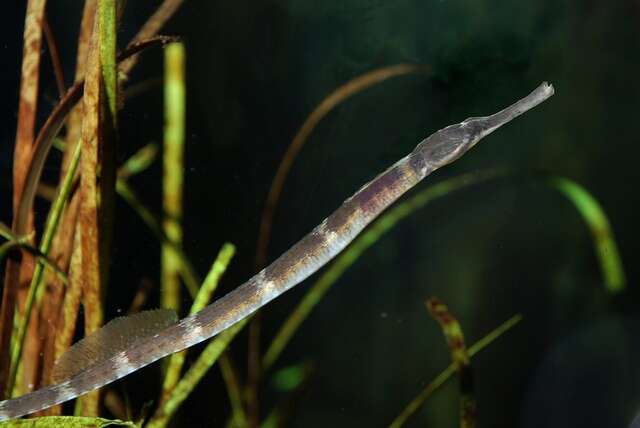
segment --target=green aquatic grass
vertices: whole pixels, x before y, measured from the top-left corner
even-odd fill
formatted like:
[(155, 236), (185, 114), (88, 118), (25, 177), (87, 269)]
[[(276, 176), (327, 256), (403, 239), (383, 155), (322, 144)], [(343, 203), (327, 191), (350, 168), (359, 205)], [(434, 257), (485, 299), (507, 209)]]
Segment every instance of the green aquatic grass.
[(180, 261), (180, 273), (186, 287), (191, 297), (195, 299), (200, 285), (200, 281), (196, 272), (193, 266), (184, 252), (181, 247), (171, 242), (164, 234), (159, 222), (154, 215), (141, 201), (137, 194), (129, 184), (124, 180), (117, 180), (116, 185), (116, 191), (129, 205), (138, 215), (156, 237), (159, 240), (173, 246), (173, 249)]
[[(14, 227), (16, 235), (2, 234), (10, 241), (0, 246), (0, 257), (17, 246), (36, 257), (24, 309), (3, 319), (3, 347), (8, 337), (10, 342), (2, 354), (7, 367), (2, 370), (2, 390), (12, 391), (16, 377), (23, 366), (31, 382), (38, 382), (38, 373), (22, 365), (25, 360), (33, 362), (30, 367), (38, 367), (38, 347), (29, 353), (21, 351), (31, 316), (43, 298), (44, 266), (52, 267), (65, 283), (67, 278), (47, 257), (61, 220), (61, 216), (73, 185), (74, 173), (77, 168), (81, 146), (77, 144), (72, 165), (58, 185), (60, 192), (53, 200), (37, 249), (29, 243), (36, 235), (26, 233), (27, 221), (45, 160), (52, 142), (72, 107), (82, 96), (85, 88), (83, 128), (87, 131), (83, 136), (85, 153), (80, 163), (85, 174), (81, 184), (82, 199), (92, 202), (80, 217), (76, 234), (84, 227), (83, 242), (85, 259), (75, 265), (82, 266), (85, 310), (85, 331), (92, 330), (100, 324), (103, 304), (101, 292), (107, 281), (106, 269), (102, 269), (110, 264), (107, 249), (112, 246), (108, 236), (112, 229), (113, 194), (115, 175), (115, 142), (117, 138), (118, 80), (116, 49), (118, 10), (124, 6), (123, 0), (101, 0), (97, 2), (87, 2), (84, 15), (95, 16), (95, 22), (85, 25), (84, 18), (79, 43), (92, 48), (83, 56), (90, 59), (91, 67), (86, 81), (82, 81), (83, 70), (78, 69), (80, 77), (58, 103), (34, 140), (32, 121), (26, 116), (35, 117), (38, 93), (38, 78), (41, 53), (40, 40), (44, 26), (56, 72), (60, 70), (54, 38), (44, 15), (45, 0), (30, 0), (26, 6), (24, 63), (30, 66), (23, 69), (21, 99), (15, 162), (13, 166), (17, 183), (22, 182), (26, 171), (28, 185), (15, 185), (16, 197), (19, 201), (13, 220), (22, 227)], [(129, 58), (131, 50), (138, 52), (144, 49), (163, 23), (174, 13), (181, 1), (166, 0), (146, 24), (137, 42), (124, 52), (121, 59)], [(102, 423), (101, 419), (59, 418), (47, 420), (57, 426), (80, 426), (82, 420), (93, 426), (113, 425), (113, 420)], [(16, 274), (6, 281), (5, 291), (16, 289)], [(14, 308), (13, 293), (4, 301), (4, 307)], [(11, 421), (8, 425), (32, 425), (34, 421)], [(86, 193), (88, 181), (100, 184), (100, 193), (95, 185)], [(101, 235), (97, 246), (87, 239), (98, 236), (98, 229)], [(100, 227), (95, 221), (86, 221), (90, 213), (93, 220), (99, 217)], [(97, 399), (89, 407), (98, 412)], [(77, 277), (72, 274), (73, 284), (81, 284)], [(32, 108), (25, 109), (25, 99), (30, 102)], [(68, 323), (75, 329), (75, 318), (64, 318), (74, 320)], [(103, 208), (98, 217), (95, 207)], [(17, 272), (17, 261), (10, 273)], [(88, 274), (100, 271), (100, 276)], [(58, 83), (63, 80), (57, 72)], [(11, 380), (6, 382), (5, 376), (10, 376)], [(29, 269), (29, 262), (22, 266)], [(22, 150), (28, 144), (29, 150)], [(100, 156), (94, 156), (99, 150)]]
[(218, 287), (221, 277), (226, 271), (230, 262), (235, 254), (236, 250), (235, 246), (230, 243), (225, 243), (220, 250), (214, 262), (211, 267), (209, 272), (202, 285), (191, 307), (189, 314), (191, 315), (201, 310), (211, 302), (213, 294)]
[[(104, 297), (109, 281), (109, 270), (114, 229), (117, 129), (118, 74), (116, 57), (117, 43), (117, 0), (100, 0), (97, 4), (95, 23), (86, 64), (82, 114), (82, 155), (79, 167), (80, 173), (80, 184), (79, 188), (81, 201), (77, 223), (80, 234), (81, 258), (80, 271), (70, 270), (70, 277), (83, 283), (82, 299), (85, 336), (98, 330), (104, 323)], [(92, 391), (76, 400), (76, 416), (98, 416), (100, 409), (100, 391)]]
[(0, 223), (0, 237), (2, 237), (7, 240), (12, 241), (17, 241), (25, 239), (29, 240), (29, 237), (16, 237), (10, 227), (9, 227), (5, 224), (1, 222)]
[(11, 250), (18, 248), (23, 249), (38, 259), (38, 262), (55, 274), (61, 279), (65, 285), (67, 282), (67, 275), (63, 271), (59, 269), (57, 265), (38, 249), (34, 247), (29, 243), (32, 238), (30, 235), (19, 237), (15, 236), (5, 225), (0, 222), (0, 236), (8, 240), (0, 245), (0, 262), (1, 264)]
[[(181, 303), (180, 280), (181, 258), (173, 249), (182, 247), (182, 212), (184, 176), (184, 138), (186, 93), (185, 86), (185, 49), (181, 42), (169, 44), (164, 51), (164, 110), (163, 173), (162, 187), (163, 193), (163, 213), (162, 228), (167, 240), (161, 241), (161, 307), (179, 310)], [(187, 350), (172, 355), (169, 359), (162, 388), (161, 403), (169, 397), (179, 380)], [(196, 295), (192, 309), (204, 307), (211, 295), (205, 287), (201, 287)], [(222, 272), (226, 269), (230, 257), (226, 258), (226, 263), (220, 262), (220, 253), (213, 267), (223, 265)], [(213, 280), (217, 286), (217, 279)]]
[[(456, 364), (452, 363), (431, 381), (401, 412), (392, 422), (388, 428), (400, 428), (419, 410), (430, 396), (443, 385), (456, 373), (457, 369)], [(519, 314), (512, 317), (468, 348), (468, 354), (471, 359), (478, 353), (483, 350), (522, 320), (522, 316)]]
[[(182, 213), (184, 174), (184, 138), (185, 116), (185, 52), (184, 45), (178, 42), (169, 44), (164, 50), (164, 68), (165, 72), (164, 87), (164, 110), (163, 175), (162, 185), (163, 193), (163, 218), (162, 225), (165, 236), (177, 247), (182, 247)], [(161, 245), (161, 307), (168, 308), (178, 311), (180, 307), (180, 287), (179, 274), (181, 261), (172, 246), (163, 241)]]
[(431, 297), (425, 303), (429, 313), (440, 326), (445, 337), (451, 356), (452, 362), (458, 372), (460, 395), (460, 428), (474, 428), (476, 424), (477, 405), (474, 388), (472, 366), (471, 368), (469, 354), (466, 346), (463, 332), (458, 320), (445, 304), (435, 297)]
[(583, 187), (574, 181), (561, 177), (554, 177), (548, 180), (552, 187), (569, 199), (580, 214), (590, 231), (602, 273), (605, 287), (613, 294), (619, 293), (624, 290), (626, 283), (625, 275), (618, 249), (611, 226), (605, 213), (598, 201)]
[[(9, 378), (7, 387), (7, 391), (13, 391), (16, 379), (20, 357), (22, 352), (29, 322), (35, 303), (43, 282), (44, 264), (40, 262), (36, 264), (27, 295), (23, 317), (16, 313), (18, 328), (16, 338), (12, 341)], [(69, 167), (61, 184), (60, 190), (50, 209), (43, 234), (40, 244), (39, 251), (45, 258), (48, 254), (54, 237), (60, 222), (63, 210), (71, 194), (73, 183), (79, 164), (81, 152), (81, 144), (77, 144), (72, 155)]]
[(231, 425), (239, 428), (247, 426), (247, 416), (243, 406), (242, 395), (242, 390), (238, 379), (235, 372), (228, 352), (224, 352), (220, 357), (218, 363), (227, 389), (231, 410), (231, 417), (227, 426)]
[(118, 179), (127, 179), (144, 171), (149, 168), (156, 159), (159, 149), (157, 144), (150, 143), (144, 146), (125, 161), (118, 170)]
[(100, 21), (100, 52), (102, 77), (104, 84), (104, 90), (106, 97), (106, 104), (108, 108), (110, 123), (108, 124), (113, 130), (117, 129), (117, 116), (118, 74), (116, 57), (117, 45), (117, 0), (100, 0), (98, 3), (98, 18)]
[[(142, 203), (125, 179), (147, 168), (154, 160), (158, 147), (150, 144), (135, 155), (119, 170), (117, 188), (120, 193), (134, 208), (160, 240), (163, 254), (163, 279), (172, 274), (172, 280), (163, 280), (164, 285), (172, 281), (174, 290), (178, 289), (176, 280), (178, 271), (194, 299), (191, 314), (204, 307), (211, 299), (220, 277), (226, 268), (235, 250), (230, 244), (224, 246), (202, 286), (181, 245), (181, 229), (177, 234), (174, 225), (180, 226), (181, 208), (179, 203), (169, 210), (165, 204), (164, 227)], [(262, 362), (266, 369), (272, 366), (309, 313), (339, 276), (385, 233), (395, 226), (398, 222), (432, 200), (460, 189), (494, 177), (482, 173), (463, 176), (437, 184), (393, 208), (370, 227), (319, 279), (300, 304), (291, 314), (268, 349)], [(615, 241), (607, 219), (597, 201), (582, 188), (569, 180), (560, 178), (552, 180), (552, 185), (572, 201), (585, 220), (591, 231), (607, 288), (615, 293), (624, 289), (626, 280)], [(211, 366), (220, 358), (220, 366), (227, 385), (238, 385), (238, 381), (229, 378), (233, 373), (231, 362), (220, 355), (248, 321), (244, 320), (211, 341), (199, 358), (182, 379), (177, 380), (184, 363), (184, 354), (172, 356), (170, 367), (176, 359), (175, 380), (148, 426), (164, 426)], [(106, 109), (107, 117), (101, 119), (101, 125), (111, 128), (112, 136), (117, 136), (118, 76), (116, 65), (117, 6), (123, 3), (119, 0), (104, 0), (99, 3), (98, 12), (100, 34), (99, 53), (105, 100), (101, 101)], [(167, 79), (167, 91), (165, 141), (165, 169), (170, 170), (165, 183), (173, 189), (164, 193), (174, 201), (181, 199), (184, 166), (180, 159), (182, 152), (171, 153), (172, 149), (183, 150), (184, 138), (184, 75), (178, 79), (182, 93), (171, 92), (171, 79)], [(44, 267), (49, 262), (42, 248), (47, 239), (48, 222), (39, 249), (31, 248), (22, 237), (8, 236), (9, 242), (0, 245), (0, 258), (16, 245), (40, 257), (32, 281), (33, 293), (27, 314), (38, 304)], [(2, 423), (0, 426), (105, 426), (112, 425), (137, 426), (133, 423), (95, 418), (57, 417)], [(273, 383), (280, 392), (290, 392), (300, 387), (308, 375), (302, 364), (277, 371), (272, 378)], [(247, 422), (238, 387), (228, 387), (232, 405), (234, 424), (243, 425)], [(468, 350), (471, 355), (489, 344), (520, 319), (514, 318)], [(184, 53), (180, 46), (174, 45), (166, 49), (167, 57), (178, 51), (184, 68)], [(445, 380), (450, 374), (431, 383), (429, 393), (419, 395), (422, 401)], [(278, 425), (279, 414), (277, 407), (266, 420), (265, 425)], [(165, 0), (159, 11), (166, 6), (176, 8), (181, 1)], [(311, 132), (316, 123), (304, 123), (300, 131)], [(334, 105), (324, 105), (318, 114), (326, 114)], [(167, 305), (177, 306), (179, 299), (174, 294)], [(405, 69), (396, 69), (405, 74), (413, 66), (404, 64)], [(323, 115), (312, 116), (311, 120), (319, 120)], [(100, 264), (107, 265), (108, 259), (103, 259)], [(21, 334), (23, 338), (26, 319)], [(52, 207), (51, 218), (57, 198)], [(174, 12), (165, 12), (166, 17)], [(173, 113), (176, 121), (170, 120)]]
[(179, 407), (190, 394), (202, 378), (213, 365), (231, 342), (246, 324), (249, 318), (245, 319), (235, 324), (210, 341), (204, 350), (173, 390), (169, 398), (160, 405), (146, 426), (152, 428), (160, 428), (164, 427), (169, 423), (170, 419)]
[[(201, 310), (208, 304), (209, 304), (213, 294), (219, 283), (220, 279), (227, 268), (235, 252), (235, 246), (229, 243), (225, 243), (220, 251), (209, 272), (198, 292), (188, 315), (192, 315)], [(165, 375), (162, 394), (163, 394), (163, 401), (167, 395), (170, 394), (180, 378), (180, 374), (186, 357), (187, 350), (173, 354), (170, 358)]]

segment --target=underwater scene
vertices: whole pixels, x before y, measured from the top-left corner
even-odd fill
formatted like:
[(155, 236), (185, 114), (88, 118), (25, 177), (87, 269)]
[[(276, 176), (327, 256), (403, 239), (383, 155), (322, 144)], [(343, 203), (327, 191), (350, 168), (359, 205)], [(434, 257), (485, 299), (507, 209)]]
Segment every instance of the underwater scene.
[(92, 427), (96, 426), (270, 428), (281, 427), (603, 427), (640, 428), (640, 266), (633, 263), (640, 227), (634, 213), (640, 205), (640, 136), (637, 114), (640, 110), (640, 3), (632, 1), (550, 0), (344, 0), (340, 1), (220, 0), (26, 0), (3, 5), (0, 190), (0, 427)]

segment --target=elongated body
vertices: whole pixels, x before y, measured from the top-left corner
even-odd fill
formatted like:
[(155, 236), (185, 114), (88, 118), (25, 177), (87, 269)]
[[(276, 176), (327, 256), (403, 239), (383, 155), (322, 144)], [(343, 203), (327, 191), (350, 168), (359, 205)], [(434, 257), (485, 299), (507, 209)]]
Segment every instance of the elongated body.
[(440, 130), (421, 142), (413, 151), (364, 186), (294, 246), (244, 284), (199, 312), (180, 321), (105, 360), (97, 363), (58, 384), (49, 386), (17, 398), (0, 402), (0, 420), (19, 417), (69, 400), (108, 384), (168, 355), (187, 348), (214, 336), (241, 320), (314, 273), (344, 249), (366, 226), (399, 197), (435, 170), (457, 159), (486, 135), (550, 97), (554, 91), (551, 85), (544, 83), (529, 95), (507, 108), (491, 116), (472, 118)]

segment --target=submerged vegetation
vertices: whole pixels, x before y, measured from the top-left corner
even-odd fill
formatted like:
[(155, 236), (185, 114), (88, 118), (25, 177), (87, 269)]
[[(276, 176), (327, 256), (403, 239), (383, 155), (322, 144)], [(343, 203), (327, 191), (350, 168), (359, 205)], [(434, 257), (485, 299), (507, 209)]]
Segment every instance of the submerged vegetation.
[[(214, 293), (236, 250), (231, 242), (223, 245), (202, 282), (183, 246), (184, 151), (190, 148), (185, 134), (186, 56), (182, 40), (158, 34), (180, 6), (181, 0), (165, 0), (123, 50), (118, 53), (118, 25), (125, 3), (117, 0), (85, 0), (77, 47), (75, 85), (66, 89), (53, 29), (47, 25), (44, 0), (28, 0), (13, 169), (13, 216), (11, 226), (2, 223), (0, 254), (5, 267), (0, 323), (0, 397), (6, 399), (24, 394), (61, 378), (54, 362), (62, 358), (68, 370), (83, 359), (99, 358), (102, 352), (63, 355), (80, 333), (90, 335), (104, 324), (105, 295), (110, 288), (109, 268), (113, 263), (114, 210), (119, 197), (132, 207), (158, 241), (161, 261), (160, 282), (160, 305), (183, 316), (197, 312), (214, 299)], [(63, 406), (53, 407), (36, 416), (37, 426), (92, 426), (121, 425), (159, 427), (165, 427), (209, 370), (218, 362), (230, 406), (225, 427), (272, 427), (285, 425), (291, 410), (314, 370), (306, 361), (278, 368), (277, 361), (310, 314), (341, 275), (396, 224), (433, 201), (488, 181), (509, 179), (519, 175), (516, 171), (495, 169), (466, 174), (440, 181), (402, 200), (381, 216), (321, 273), (275, 333), (263, 354), (260, 348), (260, 316), (240, 322), (213, 339), (194, 358), (187, 358), (189, 349), (173, 355), (165, 361), (156, 402), (145, 408), (131, 408), (125, 396), (109, 387), (78, 398), (72, 416), (63, 417)], [(164, 46), (164, 140), (161, 148), (151, 144), (118, 165), (118, 112), (126, 106), (125, 90), (131, 72), (146, 51), (157, 56), (156, 45)], [(287, 175), (297, 156), (320, 121), (344, 101), (391, 79), (412, 74), (429, 77), (431, 70), (427, 65), (399, 64), (372, 70), (356, 77), (333, 91), (312, 111), (296, 133), (275, 174), (261, 219), (256, 258), (257, 267), (265, 266), (274, 215)], [(457, 373), (460, 379), (460, 427), (475, 426), (476, 405), (472, 379), (472, 357), (516, 325), (522, 315), (515, 315), (467, 349), (457, 320), (443, 303), (430, 296), (427, 309), (444, 330), (453, 363), (413, 397), (406, 397), (407, 404), (390, 423), (394, 427), (402, 427), (440, 386)], [(589, 229), (607, 291), (613, 295), (624, 291), (626, 280), (613, 234), (604, 211), (586, 189), (568, 178), (539, 176), (535, 179), (567, 198)], [(162, 153), (162, 214), (145, 206), (129, 178), (143, 173)], [(42, 127), (36, 129), (36, 116), (41, 109), (40, 64), (44, 54), (50, 55), (61, 96)], [(226, 349), (249, 324), (248, 375), (242, 374)], [(41, 180), (43, 168), (52, 149), (64, 152), (54, 192)], [(260, 385), (272, 379), (283, 395), (265, 415), (260, 415)], [(127, 312), (132, 315), (150, 307), (149, 290), (141, 287)], [(46, 221), (39, 225), (32, 207), (36, 198), (49, 199)], [(122, 335), (132, 334), (133, 326), (125, 322), (110, 325)], [(101, 342), (107, 353), (112, 332)], [(154, 333), (153, 328), (134, 333), (140, 337)], [(439, 342), (432, 346), (445, 354), (444, 346)], [(24, 422), (12, 421), (7, 426), (20, 426)], [(99, 418), (107, 415), (115, 420)]]

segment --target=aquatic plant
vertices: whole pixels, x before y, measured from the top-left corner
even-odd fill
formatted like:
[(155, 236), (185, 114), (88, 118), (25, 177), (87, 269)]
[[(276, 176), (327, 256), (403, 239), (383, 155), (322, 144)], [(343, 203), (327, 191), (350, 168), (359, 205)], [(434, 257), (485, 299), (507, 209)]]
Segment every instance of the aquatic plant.
[[(61, 96), (45, 124), (35, 133), (35, 116), (37, 112), (42, 39), (46, 37), (53, 63), (59, 64), (53, 31), (45, 22), (45, 0), (28, 0), (21, 88), (14, 162), (13, 226), (0, 229), (6, 241), (0, 251), (6, 262), (0, 330), (0, 385), (4, 399), (21, 395), (56, 378), (55, 364), (70, 346), (79, 323), (87, 335), (98, 330), (103, 323), (104, 293), (109, 283), (108, 271), (115, 197), (121, 197), (133, 207), (161, 243), (161, 307), (181, 311), (181, 285), (185, 286), (192, 301), (190, 313), (195, 313), (211, 301), (214, 292), (235, 251), (232, 244), (224, 244), (202, 283), (182, 246), (181, 215), (183, 186), (184, 114), (184, 50), (178, 39), (156, 35), (182, 2), (165, 0), (123, 52), (116, 53), (117, 26), (123, 3), (113, 0), (86, 0), (79, 37), (75, 84), (66, 91), (60, 65), (54, 67)], [(37, 420), (39, 426), (58, 426), (64, 422), (78, 426), (122, 424), (98, 418), (102, 402), (120, 419), (137, 419), (149, 426), (164, 427), (214, 363), (219, 361), (231, 405), (230, 425), (255, 427), (258, 422), (258, 385), (271, 374), (278, 357), (316, 305), (344, 271), (393, 226), (429, 202), (469, 186), (504, 177), (515, 172), (495, 170), (465, 175), (437, 183), (398, 204), (369, 227), (315, 282), (275, 335), (263, 356), (257, 347), (259, 327), (251, 336), (251, 374), (245, 386), (224, 351), (249, 321), (242, 321), (212, 340), (183, 374), (186, 350), (172, 356), (165, 367), (163, 385), (153, 413), (132, 416), (121, 398), (112, 390), (102, 397), (98, 391), (79, 398), (74, 417), (44, 417)], [(144, 171), (155, 159), (159, 148), (149, 145), (118, 167), (115, 154), (118, 131), (118, 110), (123, 107), (122, 89), (141, 52), (156, 45), (168, 45), (165, 49), (165, 136), (163, 144), (163, 214), (161, 218), (145, 207), (127, 179)], [(333, 109), (351, 96), (391, 78), (420, 73), (428, 75), (430, 68), (424, 65), (400, 64), (371, 71), (346, 83), (324, 99), (301, 126), (276, 173), (262, 217), (256, 260), (259, 267), (264, 265), (273, 216), (289, 168), (317, 124)], [(553, 178), (549, 182), (576, 205), (592, 232), (607, 286), (614, 293), (624, 289), (624, 275), (608, 221), (594, 198), (575, 183), (563, 178)], [(32, 207), (35, 196), (46, 193), (40, 180), (43, 166), (51, 148), (64, 151), (60, 177), (41, 236), (36, 235)], [(304, 364), (273, 373), (289, 396), (297, 394), (312, 370)], [(454, 370), (450, 369), (429, 385), (391, 425), (399, 427)], [(467, 359), (517, 322), (517, 316), (469, 349)], [(278, 426), (285, 418), (284, 406), (275, 406), (262, 425)], [(141, 301), (130, 307), (133, 314), (143, 307), (147, 292), (140, 290)], [(42, 413), (48, 415), (61, 415), (60, 405)], [(74, 366), (82, 357), (76, 355), (68, 365)], [(137, 335), (154, 334), (152, 328)], [(461, 423), (471, 426), (468, 418)]]

